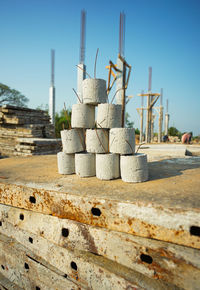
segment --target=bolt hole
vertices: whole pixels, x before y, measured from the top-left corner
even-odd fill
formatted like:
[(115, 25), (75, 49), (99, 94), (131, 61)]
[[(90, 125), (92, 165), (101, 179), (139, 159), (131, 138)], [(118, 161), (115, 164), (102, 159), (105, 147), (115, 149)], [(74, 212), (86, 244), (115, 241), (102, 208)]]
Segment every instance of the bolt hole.
[(152, 257), (148, 255), (142, 254), (141, 253), (140, 258), (141, 260), (146, 263), (151, 264), (153, 261)]
[(62, 236), (64, 237), (68, 237), (69, 234), (69, 230), (66, 228), (62, 228)]
[(72, 261), (71, 264), (71, 268), (75, 270), (76, 272), (77, 270), (77, 264), (76, 263)]
[(40, 287), (36, 286), (36, 290), (40, 290)]
[(0, 226), (2, 226), (2, 221), (0, 221)]
[(67, 278), (68, 277), (67, 274), (63, 274), (65, 275), (62, 277)]
[(24, 220), (24, 214), (20, 214), (19, 218), (21, 219), (19, 220)]
[(91, 210), (92, 214), (95, 216), (100, 216), (101, 214), (101, 210), (98, 208), (94, 208), (94, 206)]
[(29, 242), (32, 243), (33, 243), (33, 238), (31, 237), (29, 237)]
[(24, 268), (28, 270), (29, 268), (29, 266), (26, 262), (24, 265)]
[(200, 227), (196, 226), (191, 226), (190, 229), (190, 234), (195, 236), (199, 236), (200, 238)]
[(30, 202), (32, 203), (36, 203), (36, 200), (34, 196), (30, 196), (29, 199)]
[(4, 271), (5, 269), (5, 268), (2, 264), (1, 267)]

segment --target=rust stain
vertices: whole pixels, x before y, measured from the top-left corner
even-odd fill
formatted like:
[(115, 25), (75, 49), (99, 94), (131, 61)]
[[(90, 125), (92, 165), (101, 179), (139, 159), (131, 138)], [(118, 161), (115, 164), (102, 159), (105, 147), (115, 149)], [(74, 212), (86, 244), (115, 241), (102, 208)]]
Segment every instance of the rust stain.
[[(75, 204), (70, 200), (66, 192), (64, 197), (60, 192), (33, 188), (18, 185), (0, 184), (0, 202), (4, 204), (10, 205), (48, 214), (62, 218), (66, 218), (90, 225), (102, 227), (112, 230), (120, 231), (144, 237), (151, 238), (188, 246), (195, 248), (200, 248), (200, 238), (195, 236), (191, 236), (189, 232), (182, 229), (178, 231), (160, 226), (150, 224), (141, 220), (134, 218), (119, 218), (117, 215), (117, 207), (119, 202), (107, 203), (103, 204), (99, 201), (93, 200), (78, 196)], [(101, 216), (93, 216), (90, 208), (98, 206), (100, 209), (105, 208), (101, 214)], [(30, 195), (36, 197), (36, 203), (31, 203), (29, 200)], [(85, 203), (84, 207), (82, 206), (84, 201)]]
[(86, 241), (89, 248), (89, 251), (95, 254), (98, 254), (98, 250), (97, 248), (93, 237), (90, 233), (87, 226), (85, 224), (77, 223), (79, 229), (82, 235)]

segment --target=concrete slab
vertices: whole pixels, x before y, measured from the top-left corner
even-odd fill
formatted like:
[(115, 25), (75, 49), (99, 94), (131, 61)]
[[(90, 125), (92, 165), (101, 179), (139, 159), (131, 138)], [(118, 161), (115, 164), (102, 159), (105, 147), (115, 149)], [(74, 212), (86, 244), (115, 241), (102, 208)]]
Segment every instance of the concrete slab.
[(103, 181), (99, 180), (95, 177), (82, 179), (74, 175), (66, 176), (60, 176), (57, 172), (56, 156), (36, 156), (28, 158), (13, 158), (0, 160), (0, 174), (1, 178), (0, 187), (0, 203), (27, 209), (38, 212), (78, 221), (87, 224), (107, 228), (107, 229), (170, 242), (195, 248), (200, 248), (200, 157), (190, 157), (182, 159), (173, 159), (149, 163), (150, 180), (144, 183), (138, 184), (129, 184), (125, 183), (120, 180), (108, 181)]
[[(179, 143), (177, 144), (163, 143), (161, 144), (145, 144), (141, 146), (138, 152), (147, 154), (148, 160), (149, 161), (153, 161), (171, 158), (179, 158), (187, 156), (200, 156), (200, 145), (196, 145), (190, 144), (191, 145), (186, 145)], [(137, 144), (136, 149), (137, 150), (138, 149), (138, 145)]]

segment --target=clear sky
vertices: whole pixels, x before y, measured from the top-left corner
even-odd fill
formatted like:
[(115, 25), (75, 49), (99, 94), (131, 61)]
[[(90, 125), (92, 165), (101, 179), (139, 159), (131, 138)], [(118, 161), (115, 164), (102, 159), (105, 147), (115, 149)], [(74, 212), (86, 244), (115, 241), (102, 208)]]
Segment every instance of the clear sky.
[(80, 14), (82, 9), (86, 9), (86, 63), (88, 73), (93, 74), (94, 61), (97, 48), (99, 48), (99, 55), (97, 65), (97, 77), (107, 79), (108, 72), (105, 68), (110, 59), (116, 63), (118, 51), (119, 23), (119, 17), (121, 10), (126, 14), (125, 57), (128, 63), (132, 65), (132, 73), (127, 93), (134, 96), (127, 108), (135, 127), (139, 127), (139, 117), (136, 110), (141, 101), (137, 94), (148, 88), (148, 67), (152, 66), (153, 73), (152, 80), (152, 91), (159, 92), (163, 87), (164, 97), (164, 106), (169, 98), (170, 126), (175, 126), (181, 131), (193, 131), (194, 135), (200, 135), (200, 0), (126, 0), (122, 1), (114, 0), (100, 1), (90, 0), (0, 0), (1, 15), (0, 20), (0, 82), (22, 92), (30, 100), (28, 105), (33, 108), (48, 103), (50, 80), (50, 50), (55, 48), (55, 76), (56, 98), (56, 111), (60, 111), (65, 101), (67, 108), (77, 101), (72, 89), (76, 87), (76, 80), (77, 70), (76, 65), (79, 61), (80, 31)]

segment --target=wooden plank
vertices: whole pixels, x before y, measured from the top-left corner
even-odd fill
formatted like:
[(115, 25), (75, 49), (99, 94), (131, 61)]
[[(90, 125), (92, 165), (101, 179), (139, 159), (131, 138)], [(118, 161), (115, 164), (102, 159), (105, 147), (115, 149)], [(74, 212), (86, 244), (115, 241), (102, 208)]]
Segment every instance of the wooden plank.
[(63, 247), (85, 251), (100, 255), (139, 272), (152, 278), (164, 280), (186, 289), (195, 281), (200, 284), (200, 251), (186, 247), (175, 245), (169, 243), (156, 241), (151, 239), (142, 238), (131, 235), (94, 227), (68, 220), (62, 219), (25, 210), (14, 208), (8, 206), (0, 205), (0, 218), (2, 225), (0, 228), (0, 232), (6, 234), (6, 229), (11, 224), (16, 228), (22, 229), (28, 233), (41, 236), (53, 243)]
[[(67, 248), (62, 248), (39, 236), (32, 234), (13, 226), (10, 224), (6, 224), (5, 234), (10, 237), (14, 237), (19, 243), (34, 253), (37, 257), (41, 258), (57, 269), (66, 274), (73, 281), (78, 283), (82, 286), (85, 286), (91, 289), (128, 289), (132, 287), (138, 289), (161, 289), (162, 286), (165, 289), (177, 289), (177, 287), (172, 284), (149, 278), (137, 272), (102, 257), (88, 253), (76, 250), (72, 251)], [(76, 268), (72, 269), (74, 264)]]
[(8, 280), (16, 284), (23, 289), (43, 289), (47, 290), (52, 289), (70, 289), (77, 290), (81, 288), (68, 279), (52, 271), (42, 264), (33, 258), (27, 253), (26, 253), (21, 245), (12, 240), (7, 239), (1, 236), (0, 239), (0, 264), (1, 262), (0, 272), (5, 275)]

